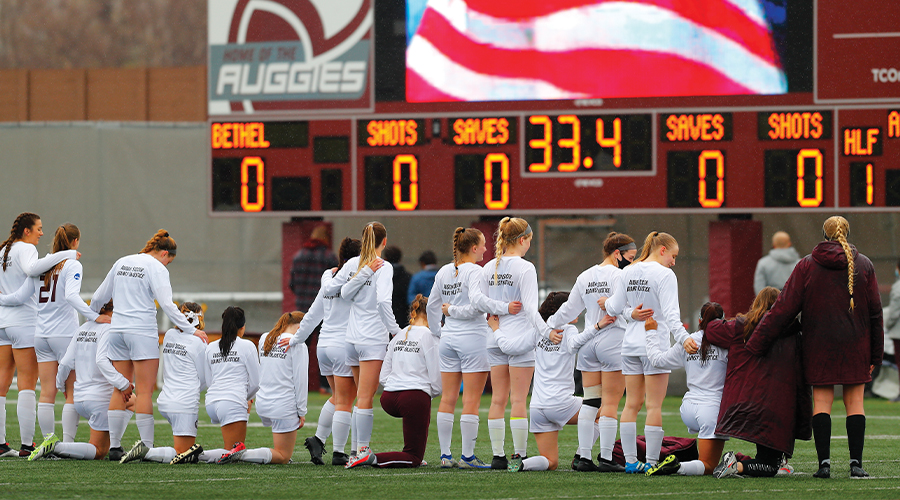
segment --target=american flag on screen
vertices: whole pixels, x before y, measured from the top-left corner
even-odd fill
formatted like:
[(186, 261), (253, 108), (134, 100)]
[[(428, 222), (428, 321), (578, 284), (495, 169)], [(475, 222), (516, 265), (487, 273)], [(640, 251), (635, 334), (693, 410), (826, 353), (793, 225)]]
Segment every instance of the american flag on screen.
[(758, 0), (429, 0), (407, 48), (407, 100), (413, 102), (604, 98), (619, 97), (758, 94), (787, 93), (787, 83), (768, 23)]

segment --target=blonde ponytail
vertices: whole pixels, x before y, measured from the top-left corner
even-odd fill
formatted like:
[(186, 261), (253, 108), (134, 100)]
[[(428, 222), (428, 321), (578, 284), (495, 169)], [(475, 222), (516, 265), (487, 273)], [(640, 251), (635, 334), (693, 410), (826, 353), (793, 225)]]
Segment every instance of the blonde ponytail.
[(495, 283), (497, 282), (499, 265), (502, 257), (505, 252), (516, 244), (519, 238), (531, 235), (531, 229), (529, 224), (524, 219), (505, 217), (499, 222), (496, 234), (495, 247), (495, 259), (496, 257), (494, 279)]
[(354, 278), (363, 268), (371, 263), (377, 258), (376, 249), (383, 242), (386, 237), (386, 229), (384, 225), (379, 222), (374, 221), (367, 224), (363, 230), (362, 235), (360, 257), (357, 272), (353, 274)]
[(644, 241), (640, 256), (633, 261), (636, 262), (642, 262), (648, 259), (652, 253), (662, 246), (670, 249), (677, 245), (675, 238), (668, 233), (653, 231), (647, 235)]
[(844, 251), (847, 261), (848, 279), (848, 290), (850, 297), (850, 311), (855, 310), (855, 303), (853, 298), (855, 281), (854, 279), (855, 273), (855, 263), (851, 247), (847, 239), (849, 232), (849, 223), (845, 218), (838, 216), (833, 216), (826, 220), (823, 226), (823, 231), (827, 239), (833, 241), (838, 241), (841, 245)]

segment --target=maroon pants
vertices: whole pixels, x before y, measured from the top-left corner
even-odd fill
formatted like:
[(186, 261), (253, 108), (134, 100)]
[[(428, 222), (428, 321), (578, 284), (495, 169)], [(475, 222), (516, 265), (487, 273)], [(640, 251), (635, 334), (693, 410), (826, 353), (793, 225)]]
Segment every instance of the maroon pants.
[(431, 398), (424, 392), (420, 390), (409, 390), (392, 392), (384, 391), (381, 396), (380, 401), (383, 410), (392, 416), (403, 419), (404, 448), (402, 452), (388, 452), (376, 454), (377, 466), (384, 468), (411, 468), (418, 467), (421, 463), (425, 453), (431, 412)]

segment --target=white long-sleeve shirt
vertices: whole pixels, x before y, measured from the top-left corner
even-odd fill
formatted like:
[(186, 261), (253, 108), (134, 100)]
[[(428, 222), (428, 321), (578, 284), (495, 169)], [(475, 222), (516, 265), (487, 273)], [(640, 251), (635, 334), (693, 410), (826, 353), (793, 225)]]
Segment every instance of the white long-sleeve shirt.
[(115, 310), (110, 331), (152, 337), (158, 337), (155, 300), (176, 327), (188, 334), (193, 334), (196, 330), (174, 304), (168, 270), (160, 261), (148, 254), (135, 254), (120, 258), (111, 269), (92, 297), (91, 309), (97, 311), (112, 298), (115, 305)]
[[(646, 332), (647, 357), (655, 367), (665, 369), (676, 369), (683, 368), (686, 372), (688, 391), (682, 399), (700, 405), (712, 405), (719, 406), (722, 397), (725, 381), (728, 357), (728, 350), (710, 345), (709, 355), (706, 363), (702, 365), (699, 351), (691, 355), (687, 354), (682, 345), (678, 343), (663, 351), (668, 344), (668, 335), (665, 339), (666, 344), (661, 344), (662, 340), (655, 329)], [(690, 335), (700, 347), (705, 332), (701, 330)]]
[[(426, 308), (429, 326), (435, 336), (462, 334), (477, 334), (487, 337), (491, 332), (483, 314), (508, 315), (508, 303), (490, 299), (487, 295), (487, 283), (483, 278), (483, 267), (473, 263), (462, 263), (457, 267), (452, 262), (444, 266), (437, 272)], [(451, 303), (449, 314), (445, 319), (443, 327), (441, 327), (442, 303)]]
[(31, 300), (37, 299), (37, 324), (35, 336), (41, 338), (71, 338), (79, 328), (77, 312), (85, 316), (86, 320), (93, 321), (98, 317), (98, 313), (92, 310), (80, 297), (83, 273), (82, 264), (76, 260), (69, 259), (65, 261), (60, 272), (51, 279), (49, 287), (45, 286), (44, 279), (45, 274), (27, 278), (19, 289), (13, 294), (0, 294), (0, 305), (21, 305)]
[[(598, 299), (611, 296), (622, 279), (623, 273), (616, 265), (596, 265), (584, 271), (578, 276), (567, 300), (558, 311), (547, 319), (547, 324), (550, 328), (559, 329), (579, 316), (582, 311), (586, 311), (585, 324), (597, 324), (606, 313), (598, 304)], [(623, 333), (627, 325), (626, 314), (617, 317), (615, 322), (602, 330), (619, 330)]]
[[(645, 261), (635, 263), (625, 268), (621, 282), (605, 304), (608, 315), (619, 316), (625, 313), (626, 308), (635, 308), (643, 303), (643, 309), (650, 309), (654, 311), (653, 318), (658, 322), (660, 335), (666, 338), (671, 333), (680, 345), (690, 336), (681, 322), (677, 278), (672, 270), (654, 261)], [(622, 356), (646, 356), (646, 347), (644, 321), (628, 321), (622, 347)]]
[(385, 391), (391, 391), (422, 390), (433, 398), (441, 394), (442, 388), (438, 347), (437, 341), (429, 329), (423, 326), (410, 326), (394, 337), (389, 344), (385, 359), (382, 365), (379, 379)]
[(340, 347), (346, 345), (346, 335), (349, 322), (351, 303), (340, 296), (340, 288), (330, 294), (325, 293), (326, 288), (336, 277), (332, 276), (331, 270), (326, 270), (322, 275), (320, 289), (313, 303), (303, 318), (296, 334), (291, 337), (290, 345), (295, 346), (306, 341), (318, 324), (322, 323), (319, 333), (317, 345), (321, 347)]
[[(482, 270), (482, 277), (488, 285), (488, 297), (497, 301), (509, 303), (515, 301), (520, 301), (522, 305), (522, 311), (515, 315), (499, 316), (500, 328), (505, 335), (516, 336), (520, 335), (549, 338), (550, 329), (539, 315), (538, 286), (535, 268), (532, 263), (518, 256), (503, 256), (497, 268), (496, 258), (487, 263)], [(495, 337), (499, 334), (495, 333), (488, 337), (488, 347), (497, 347)]]
[(190, 414), (199, 412), (200, 393), (207, 385), (205, 368), (206, 362), (206, 345), (200, 338), (172, 328), (166, 332), (163, 341), (162, 364), (164, 384), (157, 400), (158, 409), (169, 413), (186, 413)]
[(76, 378), (73, 397), (75, 402), (86, 401), (100, 401), (109, 402), (113, 392), (113, 387), (123, 391), (131, 387), (131, 383), (120, 373), (113, 366), (108, 357), (108, 338), (109, 324), (99, 324), (92, 321), (87, 321), (81, 327), (78, 332), (71, 340), (64, 356), (59, 365), (57, 373), (56, 386), (61, 391), (65, 391), (65, 382), (73, 368), (76, 373)]
[(359, 345), (386, 345), (391, 335), (400, 334), (400, 328), (397, 323), (392, 310), (393, 276), (393, 269), (389, 263), (385, 261), (382, 267), (374, 273), (369, 266), (365, 266), (354, 276), (358, 268), (360, 257), (354, 257), (347, 262), (329, 284), (325, 286), (325, 295), (332, 295), (339, 289), (342, 298), (351, 302), (349, 320), (346, 339), (348, 343)]
[[(74, 249), (49, 254), (39, 260), (36, 247), (32, 244), (21, 241), (17, 241), (11, 245), (9, 254), (6, 259), (7, 267), (4, 272), (0, 266), (0, 294), (13, 294), (20, 288), (27, 278), (41, 275), (65, 259), (77, 259), (77, 253)], [(37, 311), (37, 302), (33, 295), (32, 297), (19, 306), (0, 306), (0, 328), (30, 326), (34, 325)], [(5, 251), (5, 246), (0, 248), (0, 258)]]
[(208, 386), (205, 403), (228, 401), (240, 404), (245, 404), (255, 396), (259, 388), (260, 366), (256, 346), (248, 340), (237, 338), (232, 346), (228, 356), (223, 358), (219, 348), (220, 340), (213, 341), (206, 347), (205, 356), (205, 379)]
[(576, 327), (572, 325), (565, 325), (562, 332), (563, 340), (558, 344), (554, 344), (548, 339), (540, 339), (535, 350), (535, 360), (534, 383), (530, 405), (535, 408), (553, 408), (559, 406), (564, 397), (573, 395), (575, 390), (574, 373), (578, 350), (587, 342), (597, 335), (598, 331), (594, 328), (595, 324), (590, 324), (585, 331), (579, 333)]
[[(273, 419), (287, 419), (298, 416), (305, 416), (307, 412), (308, 388), (308, 374), (309, 356), (305, 348), (291, 348), (286, 351), (276, 343), (266, 356), (263, 348), (267, 338), (272, 332), (263, 335), (259, 341), (260, 379), (256, 402), (257, 415)], [(279, 340), (292, 337), (291, 333), (284, 333), (279, 336)]]

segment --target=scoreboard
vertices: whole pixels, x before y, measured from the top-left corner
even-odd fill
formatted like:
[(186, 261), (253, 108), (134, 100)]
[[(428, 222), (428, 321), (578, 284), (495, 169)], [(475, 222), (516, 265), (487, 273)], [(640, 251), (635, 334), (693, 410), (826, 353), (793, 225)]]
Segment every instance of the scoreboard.
[(666, 100), (610, 110), (563, 100), (556, 109), (546, 109), (548, 103), (459, 104), (435, 106), (399, 103), (379, 107), (376, 114), (266, 121), (209, 121), (211, 215), (319, 216), (408, 214), (431, 215), (465, 212), (482, 215), (512, 211), (521, 214), (698, 212), (835, 211), (900, 211), (900, 106), (814, 106), (812, 99), (780, 96), (754, 96), (739, 100), (741, 107), (665, 107)]

